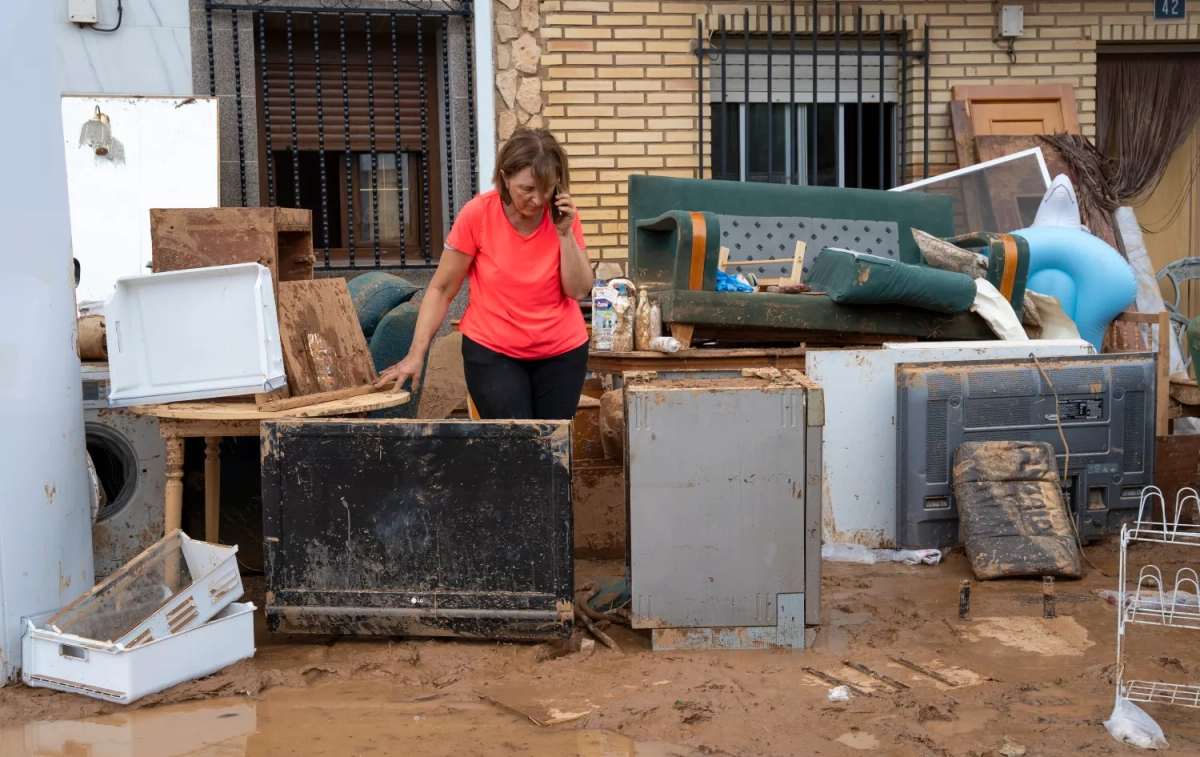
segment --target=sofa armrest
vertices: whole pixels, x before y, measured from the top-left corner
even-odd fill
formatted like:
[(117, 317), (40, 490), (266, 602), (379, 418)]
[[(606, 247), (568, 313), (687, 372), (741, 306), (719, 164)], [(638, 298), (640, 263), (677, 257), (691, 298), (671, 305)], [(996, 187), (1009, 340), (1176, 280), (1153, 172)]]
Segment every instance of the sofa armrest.
[(670, 211), (658, 217), (634, 222), (632, 252), (629, 264), (629, 275), (640, 284), (660, 288), (715, 291), (720, 244), (720, 227), (716, 214), (705, 212)]
[(982, 248), (989, 261), (987, 278), (1013, 307), (1018, 319), (1022, 316), (1026, 283), (1029, 275), (1030, 253), (1028, 242), (1022, 237), (1015, 235), (984, 232), (978, 232), (947, 239), (951, 244), (967, 249), (977, 249)]

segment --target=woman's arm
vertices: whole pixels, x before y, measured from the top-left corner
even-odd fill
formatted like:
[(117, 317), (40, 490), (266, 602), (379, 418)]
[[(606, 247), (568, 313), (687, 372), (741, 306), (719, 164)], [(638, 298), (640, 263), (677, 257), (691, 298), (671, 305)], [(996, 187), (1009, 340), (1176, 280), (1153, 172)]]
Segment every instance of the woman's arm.
[(425, 356), (434, 336), (445, 319), (450, 303), (459, 291), (474, 257), (446, 247), (443, 252), (437, 269), (421, 303), (412, 344), (406, 358), (382, 372), (375, 387), (381, 388), (389, 382), (396, 381), (392, 392), (398, 392), (407, 379), (412, 379), (414, 392), (418, 388)]
[(560, 214), (559, 220), (555, 223), (560, 245), (560, 281), (563, 292), (568, 296), (578, 300), (585, 298), (590, 292), (593, 281), (593, 271), (585, 249), (581, 248), (573, 232), (572, 225), (578, 212), (570, 195), (566, 193), (559, 193), (556, 198), (556, 204)]

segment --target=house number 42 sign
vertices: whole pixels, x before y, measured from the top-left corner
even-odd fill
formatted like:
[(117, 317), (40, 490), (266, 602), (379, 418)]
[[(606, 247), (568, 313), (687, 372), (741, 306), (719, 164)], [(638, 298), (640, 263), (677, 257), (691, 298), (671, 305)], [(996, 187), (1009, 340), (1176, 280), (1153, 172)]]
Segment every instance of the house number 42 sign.
[(1154, 19), (1184, 19), (1186, 16), (1186, 0), (1154, 0)]

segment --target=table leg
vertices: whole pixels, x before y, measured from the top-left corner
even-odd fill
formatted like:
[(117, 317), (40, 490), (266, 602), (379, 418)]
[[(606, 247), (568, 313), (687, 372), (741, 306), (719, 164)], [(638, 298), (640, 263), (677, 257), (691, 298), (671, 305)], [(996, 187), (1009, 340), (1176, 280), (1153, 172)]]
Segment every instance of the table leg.
[(166, 475), (165, 498), (165, 533), (169, 534), (182, 527), (182, 518), (184, 447), (184, 438), (180, 436), (168, 436), (166, 440)]
[(219, 543), (220, 482), (220, 445), (222, 437), (216, 436), (205, 437), (206, 445), (205, 472), (205, 540), (210, 543)]

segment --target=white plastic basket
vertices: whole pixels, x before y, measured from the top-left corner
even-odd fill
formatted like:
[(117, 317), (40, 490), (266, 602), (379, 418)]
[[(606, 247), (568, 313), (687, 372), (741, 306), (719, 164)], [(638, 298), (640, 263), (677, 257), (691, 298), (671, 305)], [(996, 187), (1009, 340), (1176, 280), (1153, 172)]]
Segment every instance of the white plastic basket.
[(60, 633), (43, 627), (45, 616), (25, 619), (26, 631), (22, 641), (23, 661), (22, 678), (27, 685), (80, 694), (116, 703), (127, 704), (175, 685), (210, 675), (231, 664), (254, 655), (254, 604), (233, 603), (210, 621), (188, 630), (131, 648)]
[(109, 644), (118, 644), (129, 649), (177, 634), (205, 623), (242, 595), (243, 587), (236, 559), (237, 547), (216, 545), (194, 540), (177, 529), (149, 548), (77, 600), (47, 619), (46, 627), (54, 632)]
[(115, 293), (105, 305), (111, 386), (108, 406), (115, 407), (270, 392), (286, 384), (274, 293), (269, 270), (256, 262), (168, 272), (118, 279)]

